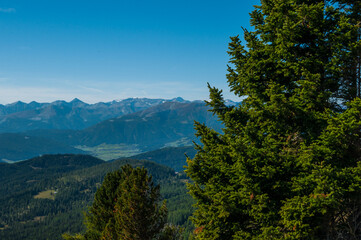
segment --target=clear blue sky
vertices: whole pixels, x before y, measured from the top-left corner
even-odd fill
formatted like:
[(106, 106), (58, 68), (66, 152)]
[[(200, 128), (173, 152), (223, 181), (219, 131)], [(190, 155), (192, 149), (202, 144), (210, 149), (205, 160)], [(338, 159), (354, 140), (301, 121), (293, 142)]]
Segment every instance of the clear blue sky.
[(48, 102), (60, 99), (68, 101), (76, 97), (90, 103), (131, 97), (172, 98), (179, 96), (191, 100), (208, 98), (207, 82), (224, 90), (226, 98), (237, 100), (228, 90), (225, 74), (228, 60), (227, 49), (230, 36), (242, 35), (241, 27), (249, 28), (249, 14), (258, 0), (245, 1), (239, 0), (206, 1), (188, 0), (112, 0), (93, 1), (63, 0), (0, 0), (0, 104), (10, 103), (19, 100), (27, 102), (33, 101)]

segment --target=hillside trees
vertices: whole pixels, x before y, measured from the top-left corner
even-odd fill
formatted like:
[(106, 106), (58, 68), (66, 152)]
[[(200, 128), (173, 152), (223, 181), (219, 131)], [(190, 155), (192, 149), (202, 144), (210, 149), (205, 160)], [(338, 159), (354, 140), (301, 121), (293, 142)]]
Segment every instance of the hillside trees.
[(159, 185), (153, 185), (152, 177), (147, 175), (147, 170), (143, 168), (133, 168), (129, 165), (125, 165), (118, 171), (112, 172), (107, 174), (102, 185), (96, 192), (93, 204), (86, 215), (86, 222), (87, 230), (84, 235), (80, 235), (72, 236), (66, 235), (64, 239), (85, 239), (89, 240), (110, 239), (125, 239), (134, 240), (136, 239), (149, 240), (156, 238), (164, 239), (165, 235), (171, 235), (178, 236), (179, 229), (169, 225), (165, 225), (167, 217), (167, 209), (164, 201), (160, 203)]
[(197, 135), (202, 143), (196, 146), (198, 152), (193, 159), (188, 159), (187, 173), (193, 181), (189, 186), (190, 192), (197, 202), (194, 217), (196, 239), (339, 239), (358, 239), (361, 235), (361, 161), (360, 140), (361, 120), (360, 79), (360, 48), (361, 2), (346, 0), (329, 1), (311, 0), (262, 0), (251, 14), (251, 23), (255, 31), (244, 30), (245, 46), (238, 36), (232, 37), (229, 46), (230, 64), (227, 77), (231, 91), (244, 101), (237, 107), (226, 107), (220, 90), (209, 86), (211, 99), (208, 103), (224, 125), (223, 133), (219, 133), (200, 123), (196, 124)]

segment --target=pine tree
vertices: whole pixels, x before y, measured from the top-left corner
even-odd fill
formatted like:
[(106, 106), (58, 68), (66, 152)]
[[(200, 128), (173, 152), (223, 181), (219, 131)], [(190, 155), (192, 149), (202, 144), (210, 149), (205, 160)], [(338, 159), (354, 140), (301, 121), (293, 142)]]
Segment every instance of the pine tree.
[(202, 144), (196, 145), (198, 151), (194, 159), (188, 159), (187, 173), (193, 181), (189, 186), (190, 192), (197, 202), (193, 220), (197, 228), (195, 232), (197, 239), (337, 239), (341, 237), (348, 239), (358, 239), (361, 235), (361, 163), (360, 138), (361, 122), (360, 77), (359, 73), (361, 44), (359, 36), (361, 1), (279, 0), (262, 0), (251, 14), (251, 23), (255, 31), (244, 30), (245, 47), (239, 37), (232, 37), (229, 46), (230, 64), (227, 77), (231, 91), (243, 101), (238, 107), (226, 107), (221, 90), (209, 86), (211, 99), (208, 104), (224, 125), (223, 133), (216, 132), (203, 124), (197, 123), (195, 128)]
[(160, 200), (159, 186), (154, 186), (151, 177), (147, 175), (147, 172), (144, 168), (134, 171), (130, 165), (127, 165), (122, 169), (125, 175), (125, 180), (120, 183), (119, 188), (121, 190), (121, 194), (116, 201), (115, 208), (114, 206), (115, 225), (120, 227), (116, 228), (118, 239), (127, 240), (133, 240), (137, 239), (142, 240), (152, 240), (163, 228), (167, 219), (167, 211), (164, 200), (162, 205), (158, 206), (159, 198)]
[(98, 240), (102, 239), (107, 240), (148, 240), (155, 239), (161, 232), (165, 225), (167, 217), (167, 209), (164, 200), (161, 204), (160, 199), (159, 185), (153, 185), (152, 177), (147, 174), (147, 170), (143, 168), (134, 168), (129, 165), (125, 165), (120, 170), (113, 172), (107, 174), (100, 188), (97, 190), (93, 204), (86, 215), (86, 222), (87, 230), (84, 235), (77, 235), (75, 236), (65, 235), (64, 238), (69, 240), (74, 239)]

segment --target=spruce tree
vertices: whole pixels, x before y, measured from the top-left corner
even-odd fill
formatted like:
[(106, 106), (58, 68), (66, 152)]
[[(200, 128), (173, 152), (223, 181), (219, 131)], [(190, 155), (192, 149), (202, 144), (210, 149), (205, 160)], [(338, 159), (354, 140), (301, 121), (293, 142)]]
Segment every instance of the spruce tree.
[(159, 236), (163, 236), (162, 231), (165, 225), (167, 217), (167, 210), (165, 205), (165, 201), (161, 202), (160, 199), (159, 185), (155, 185), (152, 180), (152, 177), (147, 174), (147, 170), (143, 168), (134, 168), (129, 165), (125, 165), (119, 170), (107, 174), (101, 186), (97, 191), (92, 205), (86, 215), (86, 223), (87, 229), (84, 235), (77, 235), (75, 236), (65, 235), (64, 238), (69, 240), (73, 239), (98, 240), (102, 239), (107, 240), (148, 240), (155, 239)]
[(162, 231), (167, 219), (167, 211), (164, 200), (162, 205), (158, 205), (160, 198), (159, 186), (154, 185), (151, 177), (147, 175), (147, 171), (143, 168), (134, 171), (130, 165), (127, 165), (122, 169), (125, 175), (125, 179), (119, 186), (120, 191), (122, 192), (116, 201), (114, 209), (115, 225), (116, 235), (120, 237), (115, 239), (130, 240), (152, 240)]
[(232, 37), (229, 46), (230, 64), (228, 68), (227, 80), (231, 90), (243, 102), (237, 107), (226, 106), (220, 90), (209, 86), (211, 111), (224, 123), (223, 133), (219, 133), (200, 123), (195, 126), (201, 144), (196, 144), (197, 154), (193, 159), (188, 159), (187, 173), (193, 181), (189, 186), (190, 192), (197, 202), (193, 220), (197, 228), (195, 232), (197, 239), (340, 239), (359, 239), (361, 235), (361, 162), (360, 139), (361, 121), (360, 78), (360, 1), (280, 0), (261, 0), (261, 4), (250, 15), (254, 31), (244, 30), (244, 46), (238, 36)]

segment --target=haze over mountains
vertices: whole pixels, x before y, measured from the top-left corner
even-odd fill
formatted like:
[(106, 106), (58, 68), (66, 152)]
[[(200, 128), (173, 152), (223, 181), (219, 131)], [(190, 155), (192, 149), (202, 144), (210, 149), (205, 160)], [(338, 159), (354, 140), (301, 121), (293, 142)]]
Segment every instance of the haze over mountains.
[[(148, 151), (170, 146), (191, 146), (191, 141), (196, 140), (194, 136), (194, 121), (204, 123), (220, 132), (222, 126), (215, 116), (211, 114), (203, 101), (187, 101), (181, 98), (177, 98), (169, 100), (161, 99), (131, 98), (121, 101), (116, 101), (105, 103), (88, 104), (76, 99), (70, 102), (58, 101), (51, 103), (40, 103), (32, 102), (28, 104), (20, 102), (0, 106), (0, 160), (7, 161), (17, 161), (44, 154), (55, 153), (88, 153), (106, 160), (133, 155)], [(235, 105), (236, 103), (229, 101), (229, 105)]]
[(180, 102), (188, 102), (181, 98), (177, 98), (169, 100), (160, 99), (134, 98), (130, 98), (121, 101), (101, 102), (94, 104), (88, 104), (83, 102), (78, 99), (75, 99), (70, 102), (61, 101), (57, 101), (50, 103), (39, 103), (35, 102), (25, 103), (20, 101), (10, 104), (4, 105), (0, 105), (0, 132), (21, 132), (38, 129), (82, 129), (91, 126), (104, 120), (139, 111), (144, 110), (148, 108), (162, 103), (175, 101)]

